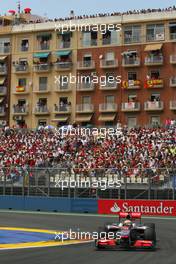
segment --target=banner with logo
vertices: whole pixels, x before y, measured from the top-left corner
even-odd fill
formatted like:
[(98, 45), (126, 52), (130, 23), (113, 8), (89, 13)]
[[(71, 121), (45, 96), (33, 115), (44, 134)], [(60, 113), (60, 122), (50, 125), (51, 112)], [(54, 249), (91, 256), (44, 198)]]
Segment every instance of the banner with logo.
[(142, 213), (142, 215), (159, 216), (176, 216), (176, 201), (170, 200), (120, 200), (98, 200), (98, 213), (101, 214), (119, 214), (119, 212), (127, 212)]

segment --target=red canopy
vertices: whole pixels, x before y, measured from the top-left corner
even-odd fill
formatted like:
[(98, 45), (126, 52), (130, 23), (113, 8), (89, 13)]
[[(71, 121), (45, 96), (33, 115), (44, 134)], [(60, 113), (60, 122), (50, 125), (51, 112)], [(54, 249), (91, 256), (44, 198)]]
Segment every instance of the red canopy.
[(31, 12), (31, 8), (25, 8), (24, 11), (26, 13), (30, 13)]
[(12, 14), (15, 14), (17, 12), (14, 10), (9, 10), (8, 12)]

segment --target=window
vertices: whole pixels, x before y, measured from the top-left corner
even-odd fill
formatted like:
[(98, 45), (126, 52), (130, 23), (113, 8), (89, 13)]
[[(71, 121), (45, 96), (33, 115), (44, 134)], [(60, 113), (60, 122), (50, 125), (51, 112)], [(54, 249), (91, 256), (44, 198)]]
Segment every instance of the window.
[(84, 54), (83, 61), (83, 66), (86, 67), (90, 67), (91, 65), (92, 60), (92, 56), (89, 54), (85, 55)]
[(160, 77), (160, 71), (158, 70), (152, 70), (150, 73), (150, 78), (156, 80), (154, 79), (159, 79)]
[(169, 24), (170, 38), (172, 40), (176, 39), (176, 22), (170, 22)]
[(136, 94), (132, 94), (128, 96), (128, 102), (135, 102), (137, 99), (137, 95)]
[(153, 102), (160, 101), (160, 94), (158, 93), (152, 93), (151, 96), (151, 102)]
[(20, 78), (18, 81), (18, 86), (22, 87), (26, 87), (27, 82), (26, 78)]
[(10, 51), (10, 39), (8, 38), (0, 38), (0, 53), (9, 53)]
[(107, 95), (105, 98), (106, 105), (107, 104), (113, 104), (115, 100), (115, 97), (112, 95)]
[(139, 25), (134, 25), (132, 26), (126, 26), (124, 29), (124, 42), (125, 44), (134, 43), (141, 42), (141, 26)]
[(137, 80), (137, 73), (135, 72), (128, 72), (128, 80)]
[(91, 104), (91, 97), (89, 96), (83, 96), (82, 99), (82, 104), (85, 105)]
[(21, 40), (21, 51), (25, 51), (23, 52), (28, 51), (29, 47), (29, 40), (28, 39), (25, 39)]
[(110, 52), (106, 53), (106, 54), (105, 58), (106, 56), (106, 61), (114, 61), (115, 56), (114, 52)]
[(38, 122), (38, 126), (43, 126), (44, 128), (47, 124), (47, 120), (45, 119), (39, 119)]
[(50, 48), (50, 42), (52, 35), (47, 33), (46, 34), (42, 34), (37, 36), (39, 47), (38, 46), (39, 50), (49, 50)]
[(147, 39), (145, 40), (150, 41), (158, 41), (163, 40), (165, 39), (164, 24), (156, 24), (154, 25), (147, 25), (147, 31), (146, 33)]
[(156, 126), (160, 125), (160, 117), (158, 116), (151, 116), (151, 121), (150, 119), (151, 123), (152, 126)]
[(104, 34), (102, 34), (102, 44), (104, 45), (117, 44), (118, 40), (118, 32), (114, 30), (115, 31), (108, 31)]
[(60, 76), (60, 82), (58, 83), (61, 90), (66, 90), (68, 88), (69, 80), (69, 76), (63, 75), (64, 76)]
[(70, 48), (71, 42), (71, 35), (72, 37), (71, 32), (65, 32), (65, 33), (61, 35), (61, 41), (60, 48)]
[(133, 128), (137, 126), (137, 118), (135, 117), (128, 117), (127, 120), (127, 124), (129, 128)]
[(96, 46), (97, 44), (97, 32), (93, 31), (91, 32), (83, 32), (82, 35), (82, 45), (83, 47), (92, 46)]
[(48, 78), (46, 77), (39, 77), (39, 91), (43, 91), (47, 90), (47, 86)]

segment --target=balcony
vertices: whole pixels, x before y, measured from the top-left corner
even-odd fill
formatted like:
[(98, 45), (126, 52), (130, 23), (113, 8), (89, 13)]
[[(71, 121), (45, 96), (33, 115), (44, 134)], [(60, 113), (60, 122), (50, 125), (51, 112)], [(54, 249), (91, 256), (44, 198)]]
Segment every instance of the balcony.
[(7, 87), (3, 86), (0, 86), (0, 96), (5, 96), (7, 93)]
[(89, 83), (90, 82), (86, 83), (81, 83), (77, 84), (77, 91), (93, 91), (95, 88), (95, 84), (91, 82)]
[(100, 104), (99, 107), (99, 112), (105, 113), (108, 112), (117, 112), (117, 104), (113, 103), (103, 103), (105, 104)]
[(70, 114), (71, 112), (71, 106), (66, 104), (64, 105), (60, 106), (62, 105), (54, 105), (53, 112), (55, 114)]
[(145, 65), (148, 66), (156, 66), (163, 65), (163, 60), (164, 62), (163, 57), (162, 55), (158, 56), (153, 56), (149, 57), (151, 56), (145, 57)]
[(59, 49), (60, 48), (70, 48), (71, 46), (71, 41), (61, 41)]
[(164, 81), (161, 79), (153, 79), (149, 80), (146, 80), (145, 85), (144, 84), (145, 88), (152, 88), (150, 89), (155, 88), (163, 88), (164, 86)]
[(176, 55), (170, 55), (170, 63), (172, 64), (176, 64)]
[(176, 77), (171, 77), (170, 80), (170, 87), (176, 87)]
[(50, 48), (50, 43), (41, 43), (43, 44), (38, 44), (37, 49), (41, 51), (45, 50), (49, 50)]
[(29, 87), (27, 86), (16, 86), (16, 88), (14, 90), (13, 94), (18, 95), (24, 95), (29, 94)]
[(62, 84), (57, 83), (59, 84), (55, 86), (55, 92), (59, 92), (64, 93), (70, 92), (73, 90), (73, 86), (72, 88), (71, 84), (68, 83)]
[(72, 69), (73, 63), (69, 61), (70, 62), (58, 62), (54, 63), (54, 69), (57, 71), (65, 71), (69, 70), (70, 71)]
[(97, 39), (90, 39), (92, 40), (88, 40), (84, 41), (86, 40), (82, 41), (82, 47), (88, 47), (93, 46), (97, 46)]
[(40, 83), (38, 89), (34, 90), (34, 93), (43, 94), (49, 93), (51, 91), (48, 89), (48, 85), (43, 83), (41, 85)]
[(24, 106), (22, 106), (14, 105), (13, 108), (13, 115), (16, 116), (24, 116), (28, 115), (29, 111), (28, 107)]
[(33, 113), (37, 116), (38, 115), (42, 115), (40, 116), (45, 115), (49, 115), (50, 113), (49, 108), (45, 105), (41, 106), (36, 106), (33, 111)]
[(93, 113), (94, 111), (94, 105), (92, 104), (79, 104), (81, 105), (76, 105), (76, 113)]
[(5, 108), (4, 106), (0, 106), (0, 117), (4, 117), (6, 115)]
[(1, 65), (0, 68), (0, 75), (6, 75), (7, 73), (7, 66), (5, 65)]
[(145, 102), (144, 106), (144, 110), (147, 111), (162, 111), (164, 108), (164, 103), (161, 101), (147, 101), (149, 102)]
[(118, 60), (114, 60), (116, 59), (112, 60), (101, 60), (100, 63), (100, 68), (104, 69), (109, 68), (117, 68), (118, 66)]
[(125, 67), (136, 67), (140, 66), (140, 58), (132, 58), (128, 57), (130, 58), (124, 58), (122, 61), (122, 66)]
[(27, 46), (20, 46), (20, 51), (23, 52), (27, 52), (29, 49), (29, 47)]
[(78, 62), (77, 67), (78, 70), (91, 70), (95, 69), (95, 61), (80, 61), (82, 62)]
[(50, 64), (46, 63), (44, 64), (38, 64), (33, 66), (34, 68), (34, 72), (40, 73), (43, 72), (48, 72), (52, 69), (51, 68)]
[(122, 84), (122, 88), (125, 89), (131, 90), (134, 89), (140, 89), (141, 87), (141, 81), (139, 80), (129, 80), (127, 81), (123, 81)]
[(102, 41), (102, 45), (111, 45), (112, 43), (112, 41), (110, 37), (108, 38), (103, 38)]
[(105, 84), (101, 84), (100, 86), (100, 90), (115, 90), (119, 87), (118, 86), (117, 82), (106, 82)]
[(11, 49), (11, 47), (9, 46), (3, 46), (5, 47), (0, 47), (0, 54), (6, 54), (10, 53)]
[(29, 66), (27, 65), (22, 65), (18, 64), (14, 66), (15, 68), (15, 73), (18, 74), (24, 74), (22, 73), (26, 74), (24, 73), (29, 73)]
[(140, 111), (140, 103), (136, 102), (124, 102), (126, 103), (122, 103), (122, 108), (120, 109), (124, 112), (136, 112)]
[(170, 101), (170, 110), (176, 110), (176, 100), (174, 101)]

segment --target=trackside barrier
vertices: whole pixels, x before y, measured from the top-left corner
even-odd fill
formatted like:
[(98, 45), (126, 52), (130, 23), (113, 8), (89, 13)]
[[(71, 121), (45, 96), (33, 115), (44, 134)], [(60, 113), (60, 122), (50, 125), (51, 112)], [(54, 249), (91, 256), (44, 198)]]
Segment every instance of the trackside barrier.
[(98, 200), (98, 213), (101, 214), (119, 214), (119, 212), (127, 212), (142, 213), (142, 215), (159, 216), (176, 216), (176, 200)]
[(79, 199), (70, 198), (72, 199), (66, 198), (59, 198), (33, 197), (11, 196), (0, 196), (0, 209), (24, 210), (39, 211), (49, 211), (68, 212), (89, 213), (97, 213), (98, 209), (97, 203), (97, 199)]

